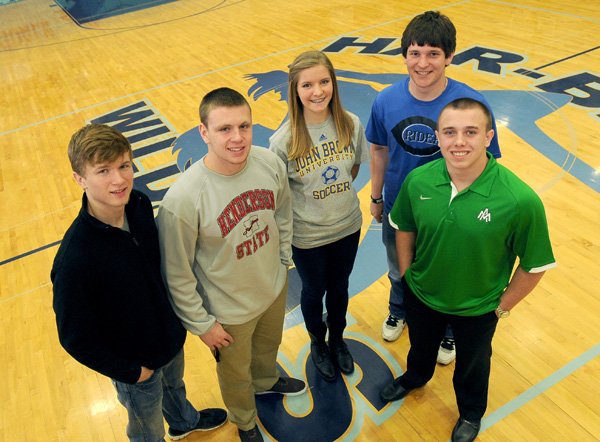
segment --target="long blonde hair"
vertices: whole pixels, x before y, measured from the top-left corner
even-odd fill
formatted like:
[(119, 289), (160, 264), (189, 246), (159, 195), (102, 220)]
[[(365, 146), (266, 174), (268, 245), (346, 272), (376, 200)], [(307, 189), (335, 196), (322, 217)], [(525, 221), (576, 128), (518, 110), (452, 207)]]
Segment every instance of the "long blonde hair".
[(346, 147), (350, 145), (354, 128), (353, 121), (343, 108), (340, 101), (336, 76), (333, 65), (327, 56), (322, 51), (308, 51), (301, 54), (289, 65), (288, 88), (288, 97), (289, 117), (291, 128), (291, 138), (288, 145), (288, 159), (292, 160), (306, 155), (313, 146), (304, 117), (303, 106), (297, 92), (299, 75), (304, 70), (316, 66), (321, 65), (326, 67), (331, 77), (333, 89), (332, 96), (329, 104), (329, 108), (334, 121), (339, 142), (341, 147)]

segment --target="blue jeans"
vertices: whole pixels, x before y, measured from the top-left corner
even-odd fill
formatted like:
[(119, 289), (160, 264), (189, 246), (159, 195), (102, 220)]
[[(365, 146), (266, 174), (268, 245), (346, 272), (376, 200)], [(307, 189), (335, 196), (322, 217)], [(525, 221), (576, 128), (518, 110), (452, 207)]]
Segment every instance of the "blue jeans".
[(150, 378), (140, 383), (130, 384), (112, 380), (117, 392), (118, 400), (127, 410), (128, 416), (127, 435), (131, 441), (140, 442), (155, 442), (164, 441), (165, 434), (163, 416), (171, 428), (183, 431), (191, 430), (198, 423), (199, 413), (186, 398), (185, 385), (183, 381), (184, 367), (183, 348), (169, 363), (155, 370)]
[(400, 273), (396, 245), (396, 230), (389, 224), (388, 213), (384, 212), (382, 218), (382, 240), (386, 250), (388, 266), (388, 277), (391, 284), (389, 302), (389, 308), (390, 314), (400, 319), (405, 319), (406, 313), (403, 300), (404, 294), (401, 282), (401, 277)]
[[(302, 281), (301, 302), (301, 307), (307, 331), (320, 340), (324, 339), (329, 327), (329, 338), (335, 340), (342, 339), (342, 335), (346, 325), (346, 315), (348, 304), (348, 297), (349, 277), (353, 267), (359, 243), (360, 230), (330, 244), (308, 249), (300, 249), (292, 246), (294, 264)], [(325, 303), (327, 310), (327, 326), (323, 321), (323, 297), (325, 297)]]
[[(388, 276), (391, 284), (389, 302), (389, 310), (390, 314), (400, 319), (405, 319), (406, 315), (406, 310), (404, 304), (404, 291), (400, 275), (396, 244), (396, 230), (389, 223), (388, 213), (384, 212), (382, 218), (382, 239), (386, 249), (387, 258), (389, 271)], [(453, 334), (451, 326), (449, 324), (446, 330), (445, 337), (453, 338)]]

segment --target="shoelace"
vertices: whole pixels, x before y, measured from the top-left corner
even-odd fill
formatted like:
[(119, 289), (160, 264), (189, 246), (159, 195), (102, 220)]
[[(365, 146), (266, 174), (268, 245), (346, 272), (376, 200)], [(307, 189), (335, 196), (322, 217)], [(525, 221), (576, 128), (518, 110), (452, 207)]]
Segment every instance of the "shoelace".
[(397, 326), (399, 319), (391, 315), (387, 318), (386, 325), (388, 325), (392, 327), (397, 327)]
[(442, 347), (448, 350), (453, 350), (454, 348), (455, 342), (453, 338), (450, 338), (444, 337), (441, 343), (441, 347)]

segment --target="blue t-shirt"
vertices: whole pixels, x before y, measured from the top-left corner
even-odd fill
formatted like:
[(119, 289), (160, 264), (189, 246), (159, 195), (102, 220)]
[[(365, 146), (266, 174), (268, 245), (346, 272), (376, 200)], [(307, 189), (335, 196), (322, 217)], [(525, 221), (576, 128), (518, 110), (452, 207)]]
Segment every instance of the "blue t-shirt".
[[(481, 94), (463, 83), (448, 78), (447, 87), (441, 95), (432, 101), (422, 101), (413, 97), (408, 90), (409, 77), (390, 86), (379, 93), (374, 102), (366, 131), (366, 137), (370, 143), (388, 147), (389, 162), (384, 178), (384, 187), (385, 213), (390, 212), (401, 186), (409, 172), (419, 166), (441, 157), (435, 130), (438, 116), (444, 106), (458, 98), (472, 98), (482, 102), (491, 110), (490, 106)], [(501, 156), (498, 141), (496, 125), (492, 114), (494, 136), (488, 149), (496, 159)]]

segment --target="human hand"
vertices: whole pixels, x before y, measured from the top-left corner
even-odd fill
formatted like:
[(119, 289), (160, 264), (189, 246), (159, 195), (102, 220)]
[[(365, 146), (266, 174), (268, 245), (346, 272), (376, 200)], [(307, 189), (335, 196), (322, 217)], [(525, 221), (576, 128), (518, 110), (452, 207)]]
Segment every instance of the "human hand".
[(154, 371), (143, 366), (142, 365), (140, 376), (137, 382), (138, 383), (143, 382), (147, 380), (153, 375)]
[(204, 334), (199, 336), (202, 341), (213, 351), (229, 345), (235, 341), (232, 336), (226, 332), (220, 323), (215, 322), (215, 324), (209, 331)]
[(375, 203), (371, 202), (370, 207), (370, 212), (376, 222), (380, 223), (382, 222), (383, 204), (381, 203)]

